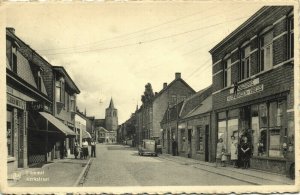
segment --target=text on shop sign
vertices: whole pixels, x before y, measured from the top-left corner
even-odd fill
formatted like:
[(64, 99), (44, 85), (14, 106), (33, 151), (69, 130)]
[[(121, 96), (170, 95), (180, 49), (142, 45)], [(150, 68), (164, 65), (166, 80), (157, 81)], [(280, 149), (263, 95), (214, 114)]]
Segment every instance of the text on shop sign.
[(263, 91), (263, 84), (259, 84), (261, 85), (254, 86), (250, 88), (245, 90), (239, 91), (235, 94), (230, 94), (232, 95), (227, 96), (227, 101), (230, 101), (240, 98), (253, 94)]

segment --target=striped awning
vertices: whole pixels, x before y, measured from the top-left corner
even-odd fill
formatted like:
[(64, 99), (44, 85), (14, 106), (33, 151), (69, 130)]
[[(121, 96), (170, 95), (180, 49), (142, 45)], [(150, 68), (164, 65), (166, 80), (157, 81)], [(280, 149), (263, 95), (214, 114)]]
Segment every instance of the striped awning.
[(39, 112), (41, 115), (42, 116), (52, 124), (59, 130), (64, 134), (67, 136), (76, 136), (77, 134), (59, 120), (50, 114), (45, 112)]

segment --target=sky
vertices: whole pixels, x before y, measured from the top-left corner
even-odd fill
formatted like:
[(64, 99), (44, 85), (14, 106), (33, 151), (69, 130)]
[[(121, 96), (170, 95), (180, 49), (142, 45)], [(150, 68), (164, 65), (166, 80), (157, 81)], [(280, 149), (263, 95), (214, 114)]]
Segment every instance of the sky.
[(115, 106), (118, 110), (120, 124), (127, 120), (135, 110), (137, 105), (141, 105), (141, 97), (147, 83), (151, 83), (154, 92), (159, 92), (162, 88), (164, 82), (170, 83), (175, 77), (175, 72), (180, 72), (184, 79), (196, 92), (212, 84), (212, 63), (209, 51), (213, 47), (263, 6), (262, 2), (247, 2), (247, 4), (240, 2), (231, 3), (203, 2), (197, 2), (142, 2), (117, 2), (85, 3), (9, 4), (6, 8), (6, 26), (15, 28), (16, 35), (53, 65), (58, 66), (63, 66), (67, 71), (81, 92), (77, 97), (77, 105), (81, 111), (87, 110), (87, 115), (99, 118), (104, 118), (105, 111), (112, 96)]

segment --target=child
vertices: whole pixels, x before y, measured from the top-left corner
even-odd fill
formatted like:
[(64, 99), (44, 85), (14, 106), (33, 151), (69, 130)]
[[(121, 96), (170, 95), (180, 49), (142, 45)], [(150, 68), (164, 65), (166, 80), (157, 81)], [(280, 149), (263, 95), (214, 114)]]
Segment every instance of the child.
[(226, 165), (227, 158), (225, 148), (222, 149), (221, 162), (221, 166), (223, 167), (227, 166)]
[(217, 167), (219, 162), (221, 162), (221, 166), (222, 164), (222, 154), (223, 148), (225, 151), (225, 143), (224, 145), (223, 140), (221, 137), (218, 141), (217, 145), (216, 158), (216, 167)]

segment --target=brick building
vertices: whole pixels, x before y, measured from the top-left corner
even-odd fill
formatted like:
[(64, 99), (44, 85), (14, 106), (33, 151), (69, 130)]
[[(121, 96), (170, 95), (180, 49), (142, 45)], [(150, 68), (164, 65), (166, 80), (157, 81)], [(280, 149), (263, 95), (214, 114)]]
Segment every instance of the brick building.
[[(79, 90), (67, 74), (62, 67), (55, 68), (19, 38), (15, 34), (14, 28), (6, 28), (6, 63), (7, 61), (6, 72), (7, 78), (6, 82), (7, 86), (7, 136), (8, 158), (8, 171), (12, 170), (18, 167), (21, 168), (47, 162), (59, 157), (64, 156), (64, 147), (61, 145), (55, 149), (57, 145), (56, 143), (64, 141), (67, 137), (74, 137), (76, 133), (65, 125), (63, 121), (56, 118), (55, 116), (59, 117), (60, 113), (59, 109), (63, 109), (69, 112), (76, 106), (76, 102), (72, 100), (69, 96), (79, 92)], [(66, 85), (60, 85), (59, 94), (55, 84), (55, 78), (59, 75), (64, 75), (66, 81)], [(60, 99), (65, 101), (57, 101), (58, 93)], [(72, 121), (70, 118), (69, 122), (71, 126)], [(60, 117), (62, 120), (64, 117)]]
[[(215, 159), (216, 144), (218, 138), (223, 138), (228, 150), (230, 147), (230, 138), (233, 134), (239, 141), (242, 135), (246, 135), (252, 144), (252, 150), (253, 154), (250, 164), (251, 168), (260, 169), (278, 173), (284, 173), (286, 168), (286, 154), (292, 151), (294, 140), (294, 57), (294, 18), (292, 6), (269, 6), (262, 8), (214, 47), (210, 51), (212, 57), (213, 65), (212, 69), (213, 75), (213, 101), (212, 130), (211, 134), (213, 139), (211, 158)], [(261, 150), (257, 149), (260, 141), (262, 143)]]
[(166, 83), (163, 84), (163, 89), (159, 92), (155, 94), (151, 102), (147, 104), (142, 104), (140, 108), (136, 112), (136, 118), (137, 142), (139, 143), (144, 139), (161, 139), (161, 122), (167, 108), (177, 104), (191, 95), (195, 93), (195, 92), (181, 77), (181, 73), (175, 73), (175, 78), (169, 85)]
[[(210, 136), (211, 122), (210, 118), (212, 109), (212, 87), (210, 86), (202, 90), (189, 97), (183, 101), (167, 109), (161, 124), (163, 130), (162, 137), (162, 144), (163, 152), (171, 154), (175, 146), (175, 154), (180, 156), (192, 158), (201, 160), (205, 161), (209, 161), (210, 142)], [(176, 140), (176, 144), (172, 145), (172, 140)]]

